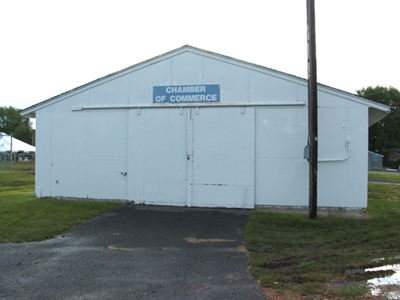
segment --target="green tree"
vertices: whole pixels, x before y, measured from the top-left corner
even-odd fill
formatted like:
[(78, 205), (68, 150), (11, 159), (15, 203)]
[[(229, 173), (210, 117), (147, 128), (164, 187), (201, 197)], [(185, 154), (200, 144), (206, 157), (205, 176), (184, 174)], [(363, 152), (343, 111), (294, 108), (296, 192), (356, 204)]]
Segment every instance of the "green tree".
[(32, 134), (34, 133), (34, 129), (32, 128), (32, 124), (29, 119), (29, 118), (21, 116), (20, 113), (21, 110), (11, 106), (7, 107), (2, 105), (0, 108), (0, 132), (8, 134), (13, 134), (13, 138), (14, 137), (29, 144), (32, 144)]
[(369, 128), (369, 150), (387, 156), (388, 154), (388, 149), (400, 149), (400, 91), (393, 87), (384, 87), (380, 86), (372, 87), (370, 86), (357, 91), (358, 95), (368, 99), (376, 101), (391, 106), (391, 112), (381, 120), (370, 127)]

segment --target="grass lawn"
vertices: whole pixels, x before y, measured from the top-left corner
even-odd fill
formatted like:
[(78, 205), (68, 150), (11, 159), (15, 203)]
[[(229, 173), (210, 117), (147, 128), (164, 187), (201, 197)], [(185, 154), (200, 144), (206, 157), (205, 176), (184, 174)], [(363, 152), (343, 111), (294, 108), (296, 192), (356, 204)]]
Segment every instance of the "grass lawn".
[(394, 182), (400, 182), (400, 172), (389, 173), (377, 172), (369, 172), (368, 174), (368, 178), (371, 180), (376, 180)]
[[(341, 289), (335, 291), (327, 289), (327, 283), (337, 280), (358, 281), (365, 279), (360, 274), (346, 275), (345, 271), (395, 263), (400, 263), (400, 186), (369, 183), (368, 220), (357, 220), (337, 218), (318, 218), (312, 221), (306, 216), (301, 216), (267, 213), (252, 211), (245, 232), (245, 244), (250, 253), (249, 263), (252, 275), (259, 279), (263, 286), (274, 290), (279, 294), (291, 292), (307, 295), (305, 299), (322, 299), (336, 297), (340, 299), (345, 299), (366, 293), (368, 289), (364, 286)], [(375, 260), (383, 258), (387, 260)]]
[(0, 171), (0, 243), (39, 241), (52, 237), (104, 212), (117, 208), (124, 204), (114, 202), (94, 202), (67, 201), (52, 199), (36, 199), (34, 195), (34, 166), (27, 163), (16, 163), (13, 171)]
[(9, 171), (9, 169), (4, 169), (0, 170), (0, 187), (11, 186), (34, 185), (35, 181), (35, 167), (34, 163), (30, 162), (13, 162), (13, 171)]

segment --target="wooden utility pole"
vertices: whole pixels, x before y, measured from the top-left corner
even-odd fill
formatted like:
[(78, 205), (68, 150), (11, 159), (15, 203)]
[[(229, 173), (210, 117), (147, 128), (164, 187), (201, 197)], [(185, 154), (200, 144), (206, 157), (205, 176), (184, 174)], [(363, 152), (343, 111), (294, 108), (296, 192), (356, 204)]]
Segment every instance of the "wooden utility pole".
[(318, 151), (318, 112), (317, 89), (316, 55), (315, 21), (315, 0), (307, 0), (307, 8), (308, 52), (308, 132), (308, 144), (310, 152), (309, 163), (309, 218), (313, 219), (317, 217), (317, 173)]

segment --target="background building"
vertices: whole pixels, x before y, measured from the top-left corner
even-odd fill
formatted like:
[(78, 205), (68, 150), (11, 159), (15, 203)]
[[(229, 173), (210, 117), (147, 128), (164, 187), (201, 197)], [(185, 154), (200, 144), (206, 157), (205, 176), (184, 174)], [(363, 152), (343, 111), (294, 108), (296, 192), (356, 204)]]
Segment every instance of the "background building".
[(376, 169), (382, 169), (383, 167), (383, 160), (384, 156), (371, 151), (368, 151), (368, 168), (369, 170)]

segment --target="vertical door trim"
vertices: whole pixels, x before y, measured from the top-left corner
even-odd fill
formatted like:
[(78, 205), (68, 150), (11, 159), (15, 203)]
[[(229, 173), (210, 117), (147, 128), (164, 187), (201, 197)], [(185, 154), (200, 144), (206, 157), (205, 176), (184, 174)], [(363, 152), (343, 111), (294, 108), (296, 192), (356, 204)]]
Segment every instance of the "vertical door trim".
[(192, 109), (186, 109), (186, 145), (186, 151), (187, 157), (185, 158), (187, 162), (186, 164), (187, 168), (186, 176), (187, 188), (187, 194), (186, 203), (187, 207), (191, 207), (192, 205), (193, 193), (193, 128)]

